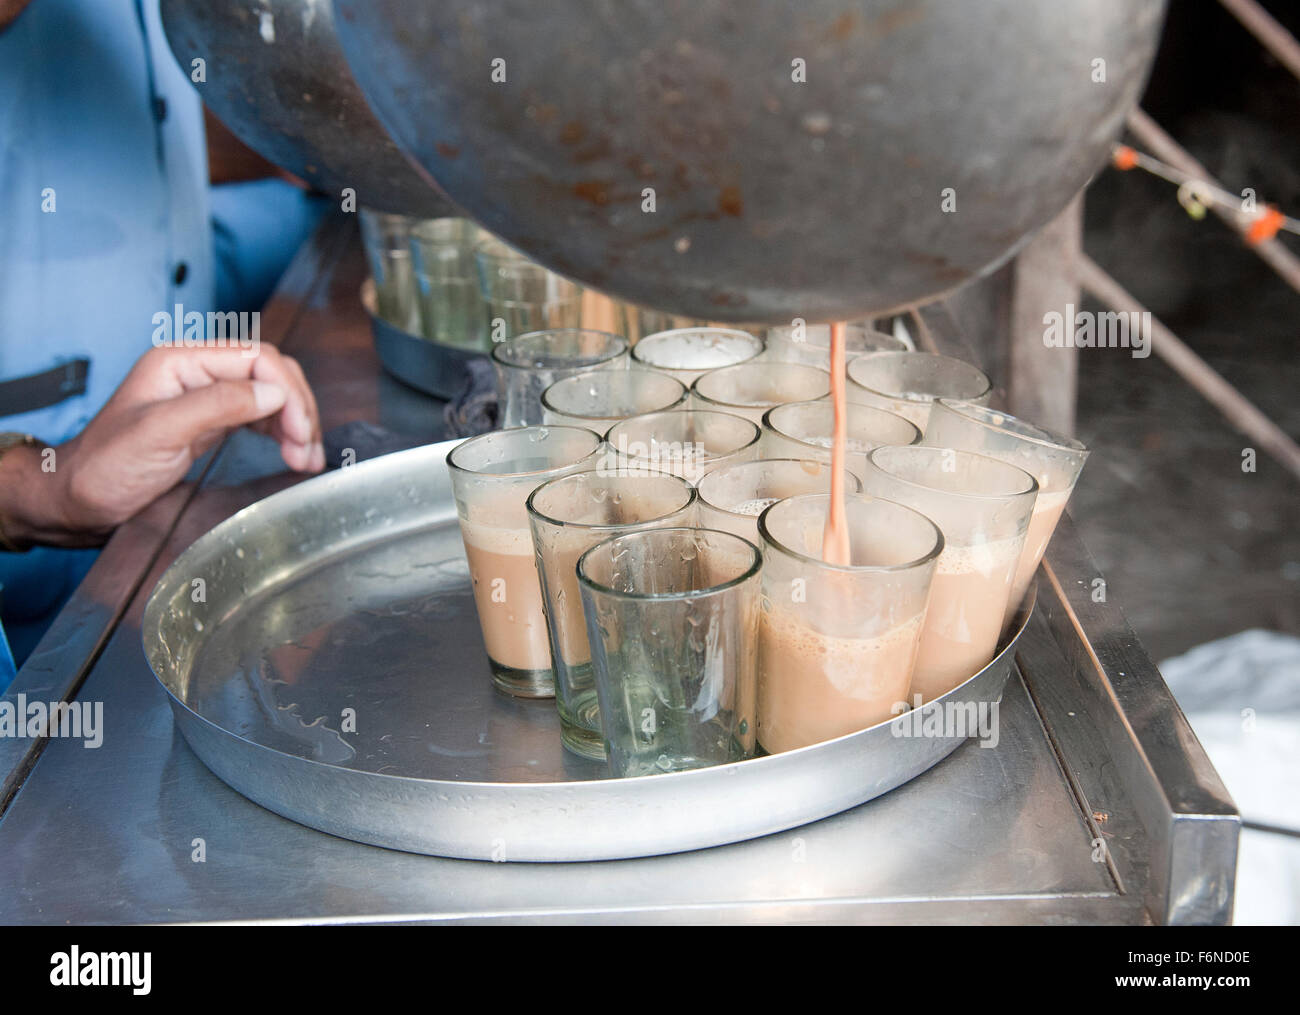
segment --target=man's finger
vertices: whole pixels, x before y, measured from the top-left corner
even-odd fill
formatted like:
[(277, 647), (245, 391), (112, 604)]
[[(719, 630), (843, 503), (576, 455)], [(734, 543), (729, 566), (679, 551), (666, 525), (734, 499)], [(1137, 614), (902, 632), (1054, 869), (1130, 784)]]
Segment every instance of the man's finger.
[(159, 445), (180, 448), (193, 447), (212, 435), (268, 417), (282, 409), (289, 397), (286, 389), (276, 384), (250, 380), (216, 382), (155, 404), (148, 413), (149, 428), (158, 432), (149, 434), (149, 438)]

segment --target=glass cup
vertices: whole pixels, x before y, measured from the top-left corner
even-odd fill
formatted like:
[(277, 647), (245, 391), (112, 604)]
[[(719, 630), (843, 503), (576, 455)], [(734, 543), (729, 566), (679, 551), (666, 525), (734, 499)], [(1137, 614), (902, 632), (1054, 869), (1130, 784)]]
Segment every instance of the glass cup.
[(544, 422), (584, 426), (604, 435), (613, 424), (632, 416), (685, 407), (689, 391), (678, 381), (667, 375), (645, 370), (596, 370), (577, 374), (557, 381), (545, 390), (541, 397)]
[(932, 409), (924, 444), (962, 449), (989, 456), (1022, 468), (1038, 480), (1039, 490), (1013, 586), (1004, 623), (1011, 622), (1021, 604), (1089, 454), (1084, 445), (1076, 440), (1044, 429), (997, 410), (941, 398)]
[(555, 693), (551, 653), (526, 503), (529, 493), (546, 481), (593, 467), (602, 443), (597, 434), (582, 428), (554, 426), (497, 431), (464, 440), (450, 451), (447, 460), (477, 611), (495, 685), (510, 694), (525, 697), (548, 697)]
[(601, 476), (594, 472), (582, 472), (546, 482), (531, 493), (527, 503), (545, 606), (555, 672), (555, 688), (564, 746), (581, 756), (604, 761), (605, 751), (588, 640), (576, 570), (577, 560), (585, 551), (609, 536), (642, 528), (690, 525), (694, 520), (695, 490), (681, 478), (663, 474), (636, 476)]
[(754, 754), (760, 559), (758, 547), (734, 535), (707, 529), (675, 527), (639, 531), (610, 538), (587, 550), (577, 562), (610, 774), (616, 777), (660, 774), (740, 761)]
[(601, 468), (618, 472), (668, 472), (695, 484), (710, 470), (722, 465), (754, 459), (757, 455), (760, 430), (752, 421), (728, 413), (694, 410), (671, 410), (632, 417), (616, 424), (607, 432), (608, 458)]
[[(700, 480), (697, 488), (699, 495), (698, 515), (702, 526), (734, 533), (759, 545), (758, 516), (773, 503), (796, 495), (830, 492), (831, 469), (829, 464), (811, 460), (765, 458), (720, 467), (712, 470)], [(846, 476), (846, 493), (858, 493), (862, 485), (852, 474)]]
[[(762, 454), (772, 457), (797, 457), (830, 463), (832, 454), (834, 406), (829, 400), (787, 403), (769, 410), (763, 418)], [(865, 468), (865, 455), (879, 446), (903, 446), (918, 443), (921, 438), (920, 430), (912, 423), (899, 415), (858, 403), (847, 403), (846, 467), (848, 471), (860, 476)]]
[(868, 455), (862, 490), (916, 509), (936, 523), (944, 535), (944, 547), (938, 561), (913, 677), (912, 692), (927, 702), (955, 688), (983, 668), (994, 656), (1038, 488), (1037, 481), (1023, 470), (986, 456), (945, 448), (916, 446), (877, 448)]
[(907, 700), (937, 560), (945, 543), (937, 525), (918, 512), (886, 500), (852, 493), (845, 498), (846, 522), (850, 538), (850, 565), (827, 564), (821, 548), (830, 495), (812, 494), (785, 499), (768, 508), (758, 520), (763, 544), (763, 606), (759, 637), (759, 742), (770, 754), (799, 748), (864, 729), (897, 714), (896, 704)]
[(714, 370), (700, 376), (692, 385), (692, 402), (698, 408), (728, 412), (745, 417), (760, 425), (766, 412), (773, 407), (786, 403), (818, 399), (827, 395), (830, 389), (830, 373), (819, 367), (793, 363), (753, 362)]
[(492, 357), (497, 376), (502, 428), (508, 428), (543, 423), (542, 393), (558, 380), (592, 369), (626, 369), (628, 344), (624, 338), (605, 332), (573, 328), (533, 332), (493, 346)]
[(411, 334), (421, 334), (419, 293), (411, 254), (410, 231), (412, 220), (405, 216), (361, 208), (359, 217), (363, 242), (376, 292), (377, 317)]
[(760, 355), (765, 348), (762, 340), (743, 330), (706, 327), (692, 327), (659, 332), (645, 336), (632, 348), (632, 366), (645, 367), (672, 375), (688, 388), (704, 372), (749, 361)]
[(582, 287), (529, 260), (496, 237), (488, 235), (480, 238), (474, 249), (481, 297), (484, 302), (490, 337), (495, 341), (507, 340), (526, 333), (550, 329), (576, 328), (581, 324)]
[[(770, 361), (793, 362), (816, 366), (828, 371), (830, 367), (831, 325), (827, 324), (805, 324), (770, 328), (767, 332), (765, 359)], [(845, 326), (846, 357), (851, 358), (868, 352), (885, 351), (907, 351), (909, 347), (902, 340), (863, 324), (850, 324)]]
[(849, 400), (871, 405), (904, 416), (924, 433), (932, 403), (944, 396), (986, 405), (991, 396), (991, 383), (983, 372), (962, 360), (924, 352), (877, 352), (857, 357), (848, 364), (849, 387), (846, 394)]
[(474, 257), (474, 246), (480, 234), (478, 227), (469, 219), (449, 217), (417, 221), (410, 229), (410, 247), (420, 302), (422, 335), (431, 341), (477, 351), (487, 351), (489, 344), (487, 326)]

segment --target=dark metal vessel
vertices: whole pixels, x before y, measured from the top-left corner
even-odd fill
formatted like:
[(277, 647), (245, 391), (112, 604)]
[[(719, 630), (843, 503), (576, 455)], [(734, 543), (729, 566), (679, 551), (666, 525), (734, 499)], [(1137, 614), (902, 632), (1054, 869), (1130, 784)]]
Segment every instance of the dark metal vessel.
[(854, 319), (950, 290), (1006, 258), (1027, 235), (1056, 215), (1102, 164), (1144, 82), (1160, 26), (1164, 0), (748, 0), (335, 0), (337, 34), (357, 82), (394, 138), (456, 202), (485, 226), (555, 271), (638, 304), (712, 320), (754, 321)]

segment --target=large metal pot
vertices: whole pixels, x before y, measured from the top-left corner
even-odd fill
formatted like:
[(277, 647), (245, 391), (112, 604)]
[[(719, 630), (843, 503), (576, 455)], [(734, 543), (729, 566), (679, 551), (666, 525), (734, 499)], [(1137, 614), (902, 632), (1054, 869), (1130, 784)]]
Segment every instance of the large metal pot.
[(335, 0), (339, 40), (358, 83), (392, 136), (473, 217), (550, 268), (636, 303), (702, 318), (736, 320), (853, 319), (941, 293), (992, 267), (1065, 205), (1100, 165), (1139, 93), (1157, 38), (1164, 0), (579, 0)]
[(182, 68), (193, 77), (194, 59), (203, 59), (203, 81), (195, 81), (205, 103), (240, 139), (264, 157), (336, 197), (352, 187), (359, 203), (376, 209), (427, 217), (457, 214), (445, 197), (413, 168), (372, 113), (350, 73), (336, 37), (331, 0), (162, 0), (161, 13), (168, 41)]

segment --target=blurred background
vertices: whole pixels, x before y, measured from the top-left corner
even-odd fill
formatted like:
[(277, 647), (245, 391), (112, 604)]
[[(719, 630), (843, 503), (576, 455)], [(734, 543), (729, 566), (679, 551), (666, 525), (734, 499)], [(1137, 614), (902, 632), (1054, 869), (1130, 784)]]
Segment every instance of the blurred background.
[[(1242, 450), (1252, 444), (1161, 360), (1086, 348), (1079, 353), (1077, 434), (1094, 452), (1074, 494), (1070, 509), (1113, 594), (1170, 684), (1247, 821), (1238, 869), (1237, 922), (1300, 922), (1300, 524), (1300, 480), (1261, 450), (1253, 473), (1242, 470)], [(1084, 251), (1288, 434), (1299, 435), (1300, 296), (1217, 218), (1194, 221), (1176, 201), (1176, 186), (1148, 174), (1106, 169), (1085, 197)], [(1291, 216), (1300, 208), (1300, 82), (1219, 4), (1173, 3), (1142, 108), (1233, 193), (1247, 187)], [(1293, 35), (1300, 33), (1300, 6), (1273, 2), (1268, 9)], [(1282, 232), (1280, 241), (1297, 251), (1296, 237)]]

